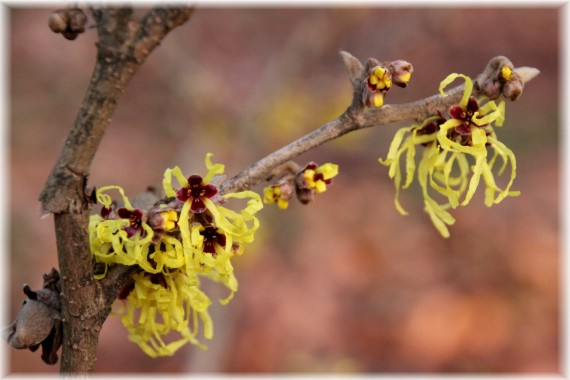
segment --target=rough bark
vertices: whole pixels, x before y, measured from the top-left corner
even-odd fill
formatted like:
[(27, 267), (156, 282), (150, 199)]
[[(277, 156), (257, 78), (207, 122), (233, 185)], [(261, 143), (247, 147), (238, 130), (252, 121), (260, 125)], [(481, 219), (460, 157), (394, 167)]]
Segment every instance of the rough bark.
[(119, 99), (133, 75), (153, 50), (170, 31), (188, 20), (193, 10), (189, 8), (158, 8), (150, 10), (141, 20), (135, 19), (131, 8), (111, 8), (99, 7), (91, 10), (96, 23), (99, 40), (97, 44), (97, 58), (91, 81), (72, 128), (57, 162), (52, 170), (40, 195), (43, 211), (54, 215), (58, 255), (62, 284), (62, 313), (64, 329), (64, 340), (61, 361), (61, 373), (68, 375), (87, 375), (94, 371), (99, 331), (110, 311), (113, 300), (132, 273), (132, 269), (119, 266), (112, 268), (106, 280), (97, 282), (93, 278), (92, 261), (88, 237), (89, 197), (86, 193), (86, 184), (90, 166), (105, 131), (117, 106)]

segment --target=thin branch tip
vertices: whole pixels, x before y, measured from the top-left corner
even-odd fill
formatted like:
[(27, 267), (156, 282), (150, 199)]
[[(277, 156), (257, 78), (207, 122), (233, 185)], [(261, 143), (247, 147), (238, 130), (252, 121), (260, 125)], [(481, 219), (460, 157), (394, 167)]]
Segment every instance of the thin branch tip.
[(519, 67), (514, 69), (515, 72), (520, 75), (524, 83), (528, 83), (530, 81), (540, 74), (540, 70), (536, 68), (530, 67), (525, 67), (527, 66), (523, 67)]

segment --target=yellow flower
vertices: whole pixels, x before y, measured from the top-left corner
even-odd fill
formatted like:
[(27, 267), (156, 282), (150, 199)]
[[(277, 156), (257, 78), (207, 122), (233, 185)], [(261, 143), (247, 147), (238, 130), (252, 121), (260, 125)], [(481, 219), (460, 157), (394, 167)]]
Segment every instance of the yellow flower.
[(332, 178), (338, 175), (338, 165), (330, 163), (328, 163), (318, 166), (314, 163), (309, 163), (303, 171), (303, 177), (306, 183), (309, 188), (315, 190), (316, 193), (321, 193), (326, 191), (328, 185), (332, 183)]
[[(465, 89), (459, 105), (452, 107), (449, 111), (450, 117), (432, 116), (421, 123), (400, 129), (396, 134), (390, 146), (387, 158), (378, 160), (384, 165), (389, 167), (389, 175), (394, 181), (396, 189), (395, 204), (398, 211), (404, 215), (408, 215), (399, 202), (399, 191), (410, 186), (413, 180), (416, 169), (416, 146), (420, 145), (425, 147), (417, 171), (417, 175), (424, 199), (424, 209), (442, 236), (449, 237), (448, 225), (452, 225), (455, 221), (448, 210), (470, 202), (482, 178), (486, 185), (485, 196), (485, 205), (490, 206), (498, 203), (508, 196), (518, 196), (519, 192), (510, 190), (516, 175), (516, 161), (513, 152), (498, 140), (493, 128), (502, 126), (505, 117), (504, 102), (501, 98), (498, 105), (493, 101), (486, 98), (475, 99), (472, 95), (473, 84), (469, 77), (459, 74), (451, 74), (440, 84), (440, 92), (445, 95), (444, 88), (456, 79), (462, 77), (465, 81)], [(503, 162), (497, 173), (501, 175), (509, 162), (511, 165), (511, 176), (507, 185), (503, 190), (496, 185), (493, 169), (499, 156)], [(403, 185), (400, 161), (405, 152), (406, 179)], [(443, 202), (436, 201), (430, 194), (430, 189), (444, 198)], [(488, 150), (494, 152), (489, 160)], [(469, 159), (474, 160), (474, 164), (469, 163)]]
[(273, 203), (277, 203), (279, 209), (287, 209), (289, 205), (289, 199), (284, 197), (283, 198), (283, 193), (282, 189), (280, 185), (273, 185), (264, 188), (264, 202), (269, 204)]
[[(196, 276), (188, 277), (186, 273), (180, 271), (168, 272), (154, 274), (138, 273), (133, 276), (134, 285), (126, 299), (126, 307), (120, 312), (122, 322), (129, 332), (129, 339), (138, 345), (147, 354), (152, 357), (173, 355), (180, 348), (188, 342), (203, 348), (196, 337), (202, 328), (202, 335), (207, 339), (211, 339), (213, 335), (213, 327), (211, 318), (208, 312), (211, 301), (199, 288), (199, 282)], [(172, 332), (177, 332), (181, 337), (167, 344), (163, 339)]]
[(392, 81), (389, 72), (385, 68), (380, 66), (376, 66), (373, 70), (372, 74), (368, 77), (368, 83), (376, 90), (383, 90), (391, 88)]
[[(183, 252), (186, 259), (186, 269), (189, 275), (193, 273), (199, 273), (209, 277), (225, 285), (231, 292), (230, 296), (221, 302), (229, 301), (237, 289), (237, 285), (230, 260), (233, 255), (232, 247), (241, 247), (241, 244), (253, 242), (255, 233), (259, 226), (259, 220), (254, 216), (263, 206), (262, 200), (257, 193), (250, 191), (244, 191), (236, 193), (230, 193), (223, 196), (220, 201), (215, 202), (208, 197), (202, 197), (200, 201), (204, 204), (204, 209), (196, 210), (192, 207), (195, 203), (190, 197), (186, 199), (178, 197), (178, 201), (184, 202), (181, 208), (178, 221)], [(165, 170), (163, 182), (165, 192), (167, 197), (174, 197), (178, 192), (172, 186), (172, 177), (176, 178), (180, 185), (185, 189), (189, 184), (179, 167)], [(223, 248), (221, 244), (213, 245), (216, 255), (204, 250), (204, 236), (201, 232), (213, 228), (225, 239)], [(223, 174), (224, 169), (223, 165), (211, 163), (211, 154), (207, 154), (205, 162), (208, 172), (202, 181), (200, 186), (209, 187), (214, 176)], [(247, 200), (246, 206), (239, 213), (220, 205), (221, 201), (225, 203), (232, 199), (238, 199)], [(204, 222), (211, 219), (210, 223)]]
[(392, 84), (391, 73), (385, 68), (380, 66), (376, 66), (371, 69), (370, 74), (367, 79), (363, 91), (363, 98), (364, 104), (370, 107), (379, 107), (383, 105), (385, 93), (390, 89)]
[[(108, 264), (138, 265), (140, 270), (133, 278), (134, 284), (126, 287), (119, 296), (125, 303), (120, 319), (129, 332), (129, 339), (139, 345), (144, 352), (153, 357), (171, 355), (185, 344), (190, 343), (202, 347), (197, 338), (198, 330), (203, 328), (203, 337), (210, 339), (213, 333), (212, 322), (207, 310), (212, 301), (200, 290), (199, 276), (203, 276), (222, 284), (230, 290), (229, 296), (220, 301), (223, 305), (231, 300), (238, 287), (231, 260), (235, 256), (243, 253), (243, 244), (252, 242), (260, 223), (255, 215), (263, 206), (260, 196), (253, 192), (247, 191), (220, 196), (216, 187), (212, 182), (215, 176), (223, 174), (224, 165), (211, 163), (211, 155), (207, 154), (205, 162), (208, 172), (203, 178), (196, 175), (186, 178), (178, 167), (165, 170), (163, 182), (167, 198), (164, 204), (155, 205), (146, 210), (134, 209), (121, 188), (117, 186), (102, 187), (97, 192), (97, 199), (103, 206), (100, 215), (91, 216), (89, 230), (91, 251), (96, 262), (105, 264), (104, 273), (96, 275), (97, 280), (106, 276)], [(117, 190), (121, 196), (124, 207), (116, 209), (112, 198), (106, 193), (110, 190)], [(245, 205), (237, 212), (223, 206), (232, 199), (246, 201)], [(170, 332), (179, 332), (180, 338), (167, 344), (165, 338)], [(172, 186), (173, 176), (181, 186), (177, 191)]]
[[(103, 206), (100, 215), (94, 215), (90, 217), (89, 227), (90, 249), (96, 261), (107, 265), (112, 264), (134, 265), (139, 264), (148, 264), (148, 253), (151, 245), (154, 232), (146, 221), (146, 214), (143, 210), (134, 209), (125, 195), (123, 189), (117, 186), (106, 186), (97, 190), (96, 195), (98, 200)], [(105, 193), (110, 190), (117, 190), (120, 194), (125, 207), (115, 209), (110, 196)]]
[(275, 184), (264, 188), (264, 202), (268, 204), (277, 203), (278, 209), (287, 209), (289, 205), (289, 201), (293, 196), (295, 191), (293, 183), (294, 179), (286, 179), (281, 180)]

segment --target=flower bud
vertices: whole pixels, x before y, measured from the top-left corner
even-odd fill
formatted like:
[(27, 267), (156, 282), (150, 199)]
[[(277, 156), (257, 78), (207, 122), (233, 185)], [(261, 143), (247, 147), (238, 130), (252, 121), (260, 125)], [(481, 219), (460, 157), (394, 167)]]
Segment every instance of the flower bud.
[(87, 21), (87, 17), (83, 11), (77, 7), (73, 9), (62, 9), (54, 11), (50, 16), (48, 20), (48, 24), (51, 30), (56, 33), (61, 33), (66, 39), (71, 40), (76, 39), (78, 34), (84, 32)]
[(264, 190), (264, 202), (269, 204), (272, 203), (277, 203), (278, 209), (287, 209), (289, 200), (292, 198), (294, 190), (294, 186), (291, 180), (284, 178), (274, 185), (266, 187)]
[(64, 32), (67, 28), (69, 19), (68, 15), (65, 11), (61, 10), (56, 10), (49, 16), (48, 23), (50, 29), (55, 33), (60, 33)]
[(503, 92), (502, 92), (504, 97), (509, 99), (512, 101), (514, 101), (519, 98), (522, 93), (523, 88), (523, 84), (522, 81), (512, 80), (508, 80), (505, 84), (503, 88)]
[(175, 210), (170, 209), (158, 208), (152, 208), (149, 212), (148, 224), (153, 230), (171, 231), (177, 228), (178, 214)]
[(398, 60), (391, 62), (388, 66), (390, 70), (392, 75), (392, 79), (394, 84), (404, 88), (406, 87), (408, 82), (410, 81), (412, 72), (413, 72), (413, 68), (412, 64), (406, 61), (402, 60)]
[(492, 100), (496, 99), (500, 96), (501, 92), (501, 85), (499, 81), (487, 80), (482, 84), (482, 87), (481, 89), (483, 94), (490, 98)]
[(68, 24), (69, 28), (72, 32), (81, 33), (85, 32), (85, 26), (87, 22), (87, 17), (84, 12), (80, 9), (71, 9), (69, 12), (69, 20)]

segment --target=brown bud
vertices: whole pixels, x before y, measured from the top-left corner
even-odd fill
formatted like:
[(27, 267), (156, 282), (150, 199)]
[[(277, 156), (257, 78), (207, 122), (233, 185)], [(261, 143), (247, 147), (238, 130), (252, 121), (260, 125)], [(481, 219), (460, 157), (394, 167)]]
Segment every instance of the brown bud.
[(36, 300), (29, 299), (25, 301), (15, 321), (8, 329), (8, 343), (18, 349), (22, 349), (31, 348), (40, 344), (43, 340), (47, 338), (54, 326), (55, 322), (52, 316), (53, 312), (46, 304)]
[(503, 93), (502, 91), (504, 97), (513, 101), (519, 98), (522, 93), (524, 85), (522, 81), (523, 80), (513, 80), (513, 78), (510, 79), (512, 80), (507, 81), (504, 86), (503, 89)]
[(77, 38), (78, 34), (78, 33), (66, 30), (67, 31), (62, 32), (62, 35), (68, 40), (75, 40)]
[(66, 39), (71, 40), (76, 39), (79, 33), (83, 33), (85, 30), (85, 26), (87, 22), (87, 17), (83, 11), (77, 7), (73, 9), (62, 9), (54, 11), (49, 17), (48, 24), (51, 30), (56, 33), (61, 33)]
[(396, 60), (388, 64), (388, 67), (392, 74), (392, 79), (394, 84), (404, 88), (406, 87), (411, 78), (411, 75), (413, 71), (413, 67), (411, 63), (403, 60)]
[(67, 29), (69, 20), (67, 12), (64, 10), (56, 10), (49, 16), (48, 23), (50, 29), (55, 33), (62, 33)]
[(44, 285), (42, 289), (33, 291), (28, 285), (24, 285), (24, 292), (30, 299), (25, 300), (19, 313), (14, 322), (6, 330), (8, 343), (18, 349), (29, 349), (33, 352), (37, 350), (41, 344), (42, 349), (42, 353), (41, 357), (44, 362), (51, 365), (55, 364), (58, 359), (57, 351), (61, 347), (63, 338), (63, 329), (61, 317), (60, 282), (59, 272), (53, 267), (50, 272), (44, 275)]
[(68, 14), (69, 16), (69, 20), (68, 25), (70, 30), (77, 33), (81, 33), (85, 31), (85, 26), (87, 22), (87, 17), (84, 12), (80, 9), (71, 9)]
[(299, 201), (303, 204), (307, 204), (315, 200), (315, 192), (311, 189), (307, 189), (297, 188), (296, 190), (296, 194)]
[(499, 81), (487, 80), (481, 85), (481, 90), (483, 94), (487, 96), (492, 100), (496, 99), (497, 98), (501, 95), (501, 84)]
[(309, 167), (313, 168), (314, 166), (316, 169), (316, 163), (310, 162), (302, 169), (297, 172), (295, 178), (295, 189), (296, 195), (299, 201), (303, 204), (307, 204), (315, 200), (315, 191), (309, 187), (305, 179), (304, 174), (305, 169)]

